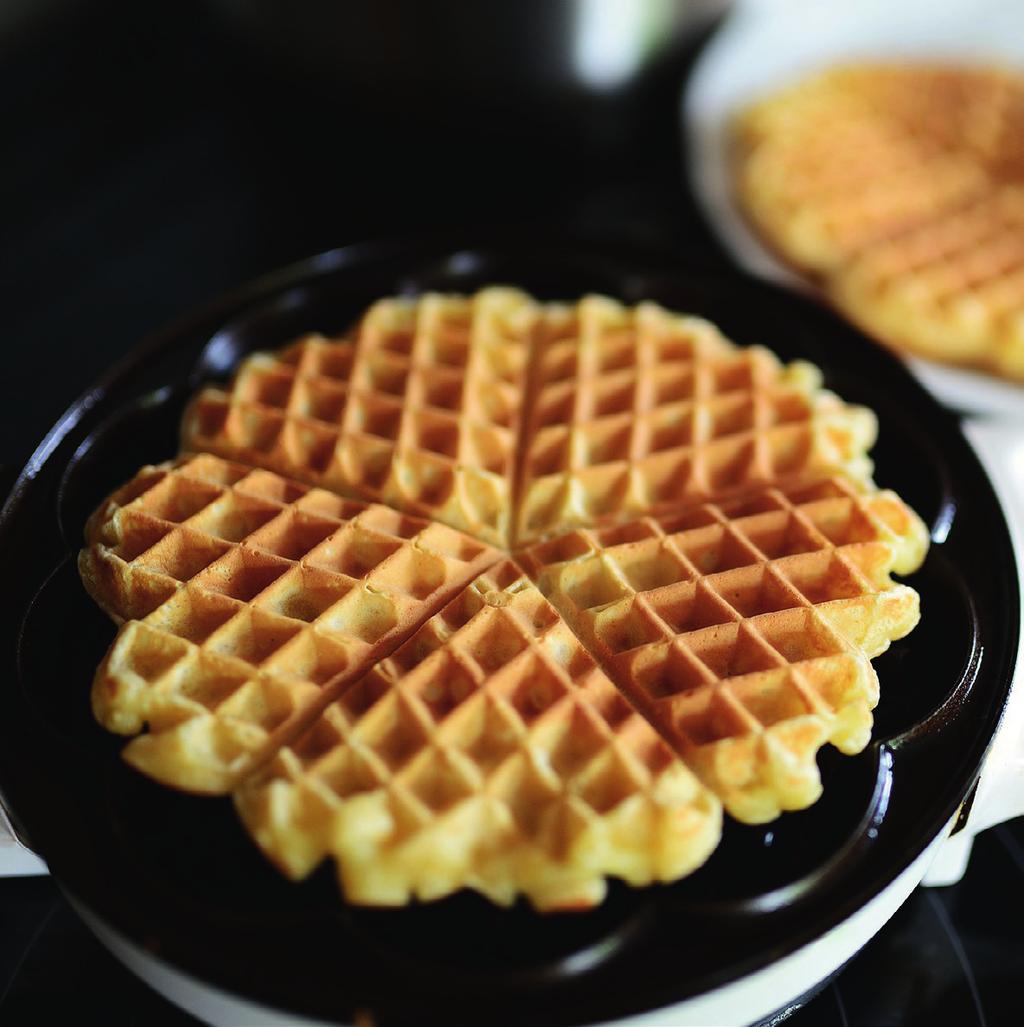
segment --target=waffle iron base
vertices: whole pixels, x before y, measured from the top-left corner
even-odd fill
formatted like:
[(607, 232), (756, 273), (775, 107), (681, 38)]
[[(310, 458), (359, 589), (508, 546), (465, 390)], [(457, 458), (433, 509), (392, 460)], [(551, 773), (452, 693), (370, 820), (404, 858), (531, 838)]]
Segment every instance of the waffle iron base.
[[(17, 827), (80, 906), (156, 962), (250, 1002), (331, 1022), (350, 1023), (367, 1010), (378, 1027), (412, 1024), (585, 1024), (661, 1010), (784, 962), (887, 894), (896, 894), (975, 782), (1006, 700), (1020, 617), (1012, 549), (999, 503), (956, 422), (921, 389), (897, 360), (812, 303), (740, 276), (711, 275), (667, 258), (612, 246), (447, 240), (360, 246), (334, 251), (256, 282), (151, 339), (69, 409), (29, 461), (0, 517), (0, 542), (11, 580), (0, 619), (0, 791)], [(872, 744), (856, 758), (821, 752), (824, 797), (809, 809), (756, 828), (727, 822), (721, 846), (703, 869), (677, 884), (636, 890), (614, 883), (604, 905), (590, 913), (538, 916), (522, 904), (505, 911), (470, 893), (402, 910), (360, 909), (341, 902), (328, 865), (298, 886), (280, 878), (243, 834), (228, 801), (178, 795), (139, 776), (119, 761), (120, 742), (92, 723), (88, 700), (90, 677), (115, 631), (82, 590), (73, 567), (85, 518), (100, 499), (139, 467), (173, 456), (182, 405), (199, 382), (227, 375), (243, 354), (280, 345), (305, 330), (340, 331), (371, 300), (390, 293), (428, 289), (467, 291), (490, 281), (519, 284), (543, 298), (571, 298), (593, 290), (631, 301), (647, 298), (712, 319), (739, 344), (766, 344), (784, 359), (807, 358), (824, 369), (827, 387), (879, 414), (876, 481), (899, 492), (931, 526), (933, 545), (925, 565), (910, 581), (922, 596), (922, 624), (875, 662), (883, 690)]]

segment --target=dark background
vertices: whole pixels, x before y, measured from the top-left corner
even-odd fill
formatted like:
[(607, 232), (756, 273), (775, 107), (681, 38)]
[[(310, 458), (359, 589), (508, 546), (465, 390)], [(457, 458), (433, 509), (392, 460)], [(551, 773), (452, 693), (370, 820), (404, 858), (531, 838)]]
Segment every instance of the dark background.
[[(386, 87), (396, 72), (382, 56), (379, 85), (366, 86), (319, 57), (307, 68), (274, 55), (211, 4), (190, 0), (161, 4), (75, 0), (0, 3), (0, 299), (2, 303), (4, 372), (0, 377), (0, 493), (65, 407), (107, 366), (168, 320), (258, 274), (326, 249), (361, 239), (457, 231), (482, 239), (508, 231), (542, 240), (556, 230), (665, 248), (704, 264), (727, 264), (684, 188), (678, 128), (679, 88), (707, 33), (681, 40), (626, 93), (595, 98), (556, 94), (542, 100), (508, 87), (462, 89), (439, 72), (437, 95)], [(802, 1027), (889, 1024), (1008, 1024), (1021, 1022), (1020, 974), (1024, 967), (1024, 832), (1019, 821), (984, 838), (967, 879), (954, 889), (918, 892), (871, 947), (791, 1022)], [(34, 1023), (185, 1024), (191, 1021), (141, 986), (92, 940), (49, 880), (0, 880), (0, 1022), (11, 1027)]]
[[(0, 465), (19, 465), (60, 413), (108, 364), (171, 318), (261, 272), (355, 240), (438, 231), (548, 233), (556, 227), (668, 246), (706, 261), (724, 261), (683, 189), (678, 147), (679, 85), (700, 40), (684, 39), (625, 97), (535, 99), (502, 84), (489, 90), (455, 88), (431, 109), (420, 96), (379, 89), (331, 72), (321, 59), (299, 68), (226, 19), (218, 6), (192, 0), (164, 3), (41, 0), (36, 12), (0, 36), (0, 117), (4, 143), (0, 169), (0, 296), (3, 300), (5, 365), (0, 400)], [(382, 59), (381, 81), (391, 73)]]

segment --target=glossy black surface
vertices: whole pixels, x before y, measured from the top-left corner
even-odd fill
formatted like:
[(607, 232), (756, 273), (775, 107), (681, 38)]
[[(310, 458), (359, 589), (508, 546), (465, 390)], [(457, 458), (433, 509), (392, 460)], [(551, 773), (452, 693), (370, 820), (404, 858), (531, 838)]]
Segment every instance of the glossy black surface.
[[(0, 622), (12, 671), (0, 686), (0, 782), (23, 828), (68, 889), (135, 940), (204, 979), (282, 1007), (343, 1020), (369, 1007), (382, 1025), (422, 1023), (425, 1009), (439, 1023), (477, 1023), (481, 1001), (496, 1005), (493, 1022), (582, 1023), (664, 1005), (763, 965), (840, 921), (897, 874), (940, 828), (971, 785), (1003, 701), (1019, 618), (1008, 537), (990, 489), (952, 419), (926, 396), (896, 361), (808, 302), (738, 276), (715, 276), (635, 248), (527, 242), (511, 236), (482, 245), (466, 240), (371, 245), (337, 251), (266, 279), (156, 339), (73, 409), (31, 462), (0, 525), (0, 539), (28, 591), (6, 599)], [(91, 672), (114, 633), (77, 584), (72, 558), (84, 517), (108, 490), (145, 462), (173, 454), (177, 419), (191, 386), (226, 371), (252, 348), (281, 344), (305, 329), (337, 330), (376, 295), (433, 288), (469, 290), (486, 281), (516, 282), (549, 299), (597, 289), (630, 300), (647, 297), (712, 318), (740, 343), (767, 342), (786, 359), (805, 357), (824, 367), (827, 385), (879, 413), (878, 476), (882, 485), (896, 485), (940, 536), (916, 579), (926, 616), (920, 627), (877, 662), (883, 687), (877, 741), (854, 759), (823, 751), (824, 799), (760, 829), (728, 823), (721, 846), (704, 868), (676, 885), (634, 891), (615, 884), (605, 905), (592, 914), (539, 917), (523, 906), (504, 911), (469, 893), (409, 910), (359, 910), (342, 904), (327, 866), (300, 885), (289, 884), (266, 865), (240, 829), (227, 802), (179, 796), (130, 772), (118, 759), (119, 743), (90, 722), (86, 697)], [(62, 626), (61, 645), (52, 645), (54, 625)]]
[[(1024, 1018), (1024, 996), (1021, 989), (1024, 947), (1019, 925), (1024, 918), (1024, 820), (1018, 820), (979, 837), (965, 879), (951, 888), (916, 891), (872, 942), (825, 987), (785, 1021), (787, 1027), (1016, 1027)], [(41, 1024), (96, 1023), (111, 1027), (197, 1027), (199, 1022), (148, 989), (116, 961), (82, 924), (51, 881), (43, 879), (0, 880), (0, 1021), (7, 1027), (34, 1027)]]

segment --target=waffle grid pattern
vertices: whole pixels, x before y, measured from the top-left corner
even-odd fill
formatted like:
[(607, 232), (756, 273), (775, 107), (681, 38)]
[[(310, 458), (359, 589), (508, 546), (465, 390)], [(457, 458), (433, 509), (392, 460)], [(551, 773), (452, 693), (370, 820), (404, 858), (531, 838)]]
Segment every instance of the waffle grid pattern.
[(832, 293), (841, 310), (868, 331), (924, 355), (988, 365), (1001, 374), (1024, 381), (1024, 186), (1004, 186), (969, 205), (947, 213), (868, 250), (845, 265), (832, 280)]
[(752, 221), (784, 259), (822, 278), (827, 293), (851, 319), (889, 344), (944, 361), (982, 367), (1024, 381), (1024, 262), (1020, 251), (1021, 194), (1024, 189), (1024, 77), (992, 68), (865, 64), (826, 71), (751, 107), (736, 122), (738, 198)]
[(332, 340), (309, 336), (278, 354), (258, 353), (242, 362), (230, 391), (204, 389), (186, 415), (183, 436), (185, 449), (213, 452), (356, 497), (384, 502), (417, 515), (433, 517), (497, 545), (508, 545), (514, 456), (535, 305), (526, 295), (512, 289), (490, 288), (469, 299), (431, 294), (417, 301), (393, 299), (375, 303), (351, 337)]
[(866, 246), (978, 195), (986, 187), (986, 175), (976, 160), (907, 139), (892, 125), (854, 119), (824, 136), (797, 135), (770, 139), (753, 148), (741, 171), (740, 191), (746, 211), (768, 240), (797, 265), (810, 271), (829, 271)]
[(668, 519), (645, 518), (622, 528), (582, 529), (529, 551), (526, 557), (542, 588), (622, 688), (740, 820), (759, 822), (774, 818), (782, 809), (806, 807), (821, 791), (814, 754), (826, 740), (847, 752), (858, 752), (868, 741), (879, 685), (869, 660), (912, 629), (918, 618), (917, 594), (888, 578), (892, 569), (912, 569), (920, 563), (927, 543), (923, 526), (891, 492), (860, 496), (839, 478), (790, 494), (774, 488), (732, 505), (707, 504)]
[(506, 561), (489, 571), (327, 710), (314, 727), (293, 746), (281, 751), (265, 775), (249, 783), (236, 799), (243, 817), (267, 852), (293, 876), (305, 876), (328, 851), (337, 856), (347, 895), (358, 901), (388, 904), (441, 897), (468, 882), (505, 905), (522, 889), (540, 909), (592, 906), (605, 895), (604, 874), (614, 873), (638, 885), (678, 877), (699, 865), (718, 841), (720, 807), (606, 678), (557, 614), (515, 564)]
[(635, 516), (663, 506), (721, 494), (813, 470), (826, 472), (842, 468), (857, 478), (871, 474), (865, 453), (874, 440), (877, 425), (870, 411), (846, 405), (822, 389), (818, 370), (802, 362), (783, 368), (771, 352), (757, 346), (739, 350), (705, 320), (671, 315), (654, 304), (639, 304), (634, 311), (604, 297), (587, 297), (574, 307), (550, 307), (542, 323), (523, 472), (517, 538), (521, 543), (576, 525)]
[(358, 503), (209, 456), (198, 456), (172, 469), (150, 468), (110, 501), (89, 529), (97, 544), (83, 552), (82, 579), (107, 608), (127, 621), (98, 673), (93, 693), (96, 716), (109, 729), (134, 735), (147, 723), (150, 730), (127, 745), (126, 758), (158, 779), (196, 791), (222, 791), (273, 745), (302, 726), (342, 685), (364, 671), (497, 555), (479, 542), (440, 524), (414, 519), (383, 506)]

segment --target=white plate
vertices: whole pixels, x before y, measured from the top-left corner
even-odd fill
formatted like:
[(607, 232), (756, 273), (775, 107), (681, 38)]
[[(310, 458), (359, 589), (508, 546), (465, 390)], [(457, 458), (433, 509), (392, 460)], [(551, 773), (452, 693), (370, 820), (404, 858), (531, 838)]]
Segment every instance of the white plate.
[[(683, 99), (683, 127), (687, 137), (691, 185), (710, 222), (736, 260), (750, 272), (791, 287), (806, 289), (805, 283), (762, 246), (736, 208), (731, 195), (727, 148), (727, 123), (734, 112), (761, 95), (821, 68), (848, 58), (893, 57), (937, 57), (1024, 66), (1024, 3), (1004, 0), (863, 0), (842, 5), (812, 0), (749, 0), (738, 5), (698, 59)], [(946, 404), (964, 411), (1024, 417), (1024, 389), (984, 375), (913, 358), (907, 361), (918, 378)]]

